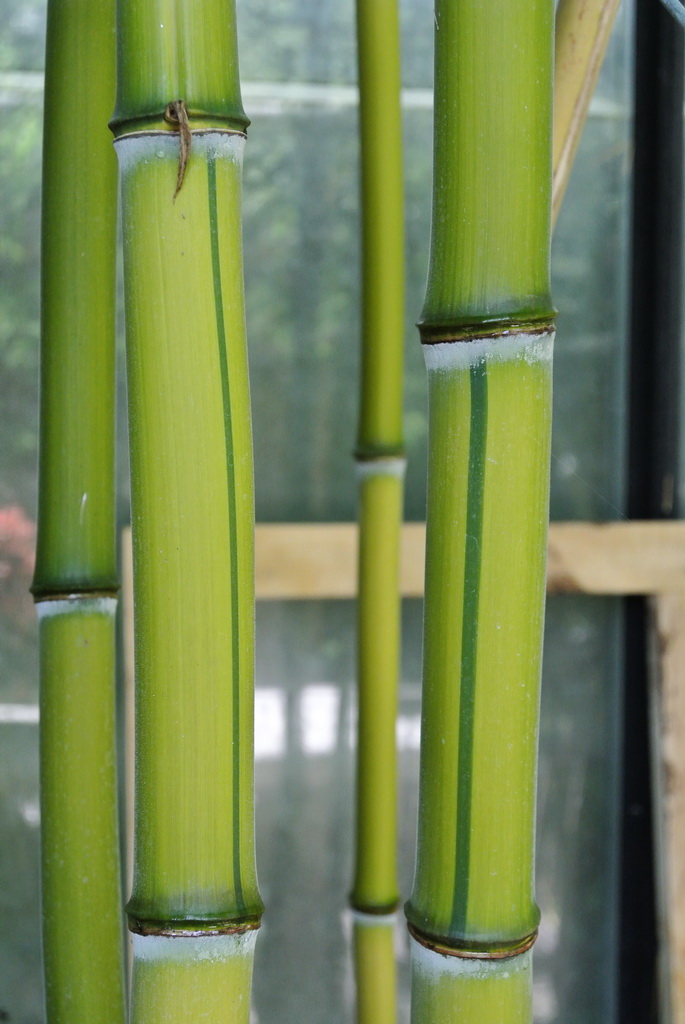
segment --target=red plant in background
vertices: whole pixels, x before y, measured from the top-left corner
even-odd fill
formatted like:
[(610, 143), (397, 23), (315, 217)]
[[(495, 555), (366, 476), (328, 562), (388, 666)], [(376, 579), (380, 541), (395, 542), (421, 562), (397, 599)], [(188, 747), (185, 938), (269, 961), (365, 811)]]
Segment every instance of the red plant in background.
[(34, 521), (28, 518), (23, 508), (17, 504), (0, 507), (0, 581), (18, 578), (32, 577), (34, 567), (35, 555), (36, 525)]

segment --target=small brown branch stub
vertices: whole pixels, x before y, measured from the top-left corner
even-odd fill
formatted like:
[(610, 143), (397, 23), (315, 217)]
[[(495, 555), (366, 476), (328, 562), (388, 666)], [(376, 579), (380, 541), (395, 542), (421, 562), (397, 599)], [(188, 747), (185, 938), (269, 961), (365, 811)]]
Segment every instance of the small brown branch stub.
[(179, 99), (171, 102), (166, 106), (164, 117), (168, 123), (178, 128), (179, 136), (179, 161), (176, 187), (173, 198), (174, 202), (183, 184), (187, 165), (190, 155), (192, 140), (187, 111), (184, 101)]

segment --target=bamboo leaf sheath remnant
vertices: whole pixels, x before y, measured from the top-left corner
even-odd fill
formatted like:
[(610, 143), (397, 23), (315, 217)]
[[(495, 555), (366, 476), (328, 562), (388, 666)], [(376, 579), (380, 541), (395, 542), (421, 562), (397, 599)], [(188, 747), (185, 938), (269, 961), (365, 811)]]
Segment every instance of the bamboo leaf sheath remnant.
[(125, 0), (120, 4), (118, 99), (113, 124), (120, 165), (126, 308), (134, 569), (136, 688), (136, 807), (134, 883), (127, 911), (136, 938), (133, 991), (133, 1020), (147, 1024), (176, 1019), (172, 1007), (183, 1006), (184, 1019), (247, 1023), (254, 940), (248, 935), (258, 927), (262, 909), (255, 871), (253, 807), (254, 527), (252, 458), (242, 273), (240, 195), (246, 121), (239, 93), (234, 10), (222, 0), (201, 0), (183, 7), (169, 0), (144, 5)]
[(416, 878), (406, 912), (414, 941), (413, 1024), (437, 1020), (465, 1024), (497, 1019), (498, 1024), (532, 1020), (529, 949), (540, 920), (533, 893), (535, 786), (548, 505), (553, 317), (549, 286), (552, 60), (554, 5), (552, 0), (510, 0), (505, 15), (496, 0), (471, 5), (438, 0), (436, 7), (435, 150), (432, 242), (426, 300), (420, 326), (429, 382), (429, 451), (420, 800)]

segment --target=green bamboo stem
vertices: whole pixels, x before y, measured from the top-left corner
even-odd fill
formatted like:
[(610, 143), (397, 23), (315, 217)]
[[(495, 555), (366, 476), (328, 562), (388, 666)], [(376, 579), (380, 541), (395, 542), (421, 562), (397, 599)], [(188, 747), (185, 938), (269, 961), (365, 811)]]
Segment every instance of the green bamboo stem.
[(257, 922), (261, 910), (254, 867), (252, 738), (253, 624), (253, 496), (242, 284), (231, 257), (240, 252), (239, 197), (243, 136), (212, 131), (195, 135), (182, 192), (173, 200), (178, 163), (178, 140), (173, 133), (126, 137), (117, 143), (121, 167), (126, 290), (134, 561), (136, 702), (136, 797), (134, 886), (128, 911), (136, 927), (181, 930)]
[[(505, 954), (520, 964), (535, 936), (539, 918), (533, 891), (534, 811), (548, 504), (553, 316), (549, 286), (553, 0), (511, 0), (505, 14), (495, 0), (470, 5), (438, 0), (436, 7), (436, 75), (433, 227), (427, 295), (420, 327), (429, 380), (429, 447), (422, 729), (417, 870), (406, 914), (413, 934), (422, 943), (460, 958), (495, 960)], [(481, 1013), (479, 1019), (530, 1020), (517, 1014), (518, 998), (512, 989), (501, 1009)]]
[(534, 322), (548, 322), (552, 312), (549, 290), (548, 244), (549, 230), (549, 185), (537, 179), (549, 175), (551, 138), (551, 49), (553, 10), (549, 0), (508, 3), (506, 12), (493, 0), (471, 6), (442, 0), (436, 5), (436, 68), (433, 207), (431, 249), (426, 298), (420, 328), (424, 343), (452, 339), (457, 335), (478, 334)]
[(497, 960), (472, 960), (444, 955), (411, 940), (412, 980), (411, 1019), (414, 1024), (482, 1024), (486, 1021), (498, 1024), (528, 1024), (532, 1019), (532, 956), (530, 951), (519, 956)]
[(178, 140), (172, 133), (124, 139), (117, 144), (121, 165), (126, 284), (134, 562), (136, 701), (136, 797), (134, 886), (128, 911), (136, 927), (180, 930), (257, 923), (261, 910), (254, 868), (252, 735), (253, 625), (253, 501), (247, 377), (241, 282), (228, 255), (240, 252), (239, 206), (242, 136), (215, 132), (195, 136), (183, 190), (173, 203), (178, 162)]
[(395, 731), (400, 642), (399, 553), (404, 469), (402, 419), (404, 261), (399, 32), (397, 0), (357, 1), (357, 27), (360, 101), (362, 242), (362, 342), (360, 407), (356, 454), (359, 479), (359, 545), (357, 622), (358, 644), (358, 721), (355, 872), (351, 901), (356, 909), (373, 913), (386, 913), (397, 906), (398, 891), (396, 857), (397, 783)]
[[(114, 484), (114, 314), (116, 211), (116, 163), (106, 125), (114, 91), (113, 2), (77, 0), (67, 5), (51, 2), (48, 13), (45, 91), (41, 285), (41, 368), (38, 536), (36, 567), (32, 589), (36, 598), (86, 591), (112, 593), (117, 589)], [(69, 124), (78, 125), (77, 138), (65, 130), (64, 111), (69, 110)]]
[(358, 72), (359, 76), (362, 237), (362, 359), (360, 407), (357, 452), (362, 457), (373, 459), (383, 456), (403, 456), (402, 398), (404, 323), (404, 254), (402, 145), (401, 132), (399, 14), (396, 0), (357, 0)]
[(387, 913), (397, 907), (398, 895), (396, 844), (397, 822), (397, 787), (396, 724), (400, 637), (399, 550), (403, 495), (403, 459), (387, 459), (359, 464), (360, 488), (357, 634), (358, 689), (356, 839), (355, 876), (351, 899), (354, 908), (372, 913)]
[(70, 4), (50, 3), (48, 12), (42, 218), (41, 408), (37, 561), (33, 585), (39, 620), (41, 695), (41, 832), (43, 944), (47, 1020), (52, 1024), (111, 1024), (125, 1020), (123, 948), (116, 796), (114, 686), (115, 615), (117, 587), (114, 488), (114, 296), (116, 220), (116, 163), (106, 125), (114, 94), (114, 5), (107, 0), (76, 0)]
[(381, 915), (355, 914), (353, 932), (355, 977), (357, 994), (357, 1024), (395, 1024), (397, 1019), (396, 978), (396, 969), (394, 948), (396, 915)]
[(174, 938), (166, 936), (133, 936), (134, 964), (132, 988), (133, 1024), (170, 1024), (175, 1021), (229, 1021), (233, 1024), (248, 1024), (250, 1017), (250, 993), (256, 932), (244, 932), (232, 935)]
[[(176, 3), (121, 4), (118, 102), (114, 122), (120, 166), (127, 331), (127, 361), (131, 456), (136, 696), (136, 795), (133, 891), (127, 909), (132, 931), (178, 942), (178, 954), (145, 961), (135, 968), (133, 1019), (142, 1021), (166, 988), (213, 985), (205, 1019), (226, 1021), (220, 993), (239, 983), (232, 968), (204, 972), (218, 935), (256, 929), (263, 909), (256, 883), (253, 814), (254, 514), (249, 397), (245, 337), (240, 206), (244, 119), (238, 90), (234, 10), (208, 1), (181, 8)], [(249, 1002), (249, 970), (240, 970), (243, 1000), (231, 1003), (231, 1020), (242, 1020)], [(199, 939), (195, 958), (182, 953), (191, 935)], [(137, 78), (139, 65), (149, 72)]]
[(434, 940), (456, 948), (495, 949), (517, 946), (536, 930), (539, 916), (533, 900), (533, 850), (536, 746), (545, 576), (546, 515), (551, 401), (551, 346), (548, 335), (516, 334), (493, 345), (488, 339), (427, 347), (431, 447), (429, 462), (420, 818), (417, 874), (407, 916), (414, 927)]
[(88, 599), (46, 600), (38, 604), (40, 648), (41, 790), (43, 946), (48, 1022), (123, 1022), (125, 1018), (122, 923), (117, 836), (114, 697), (114, 598), (105, 597)]
[(110, 123), (115, 135), (154, 128), (169, 129), (164, 115), (167, 104), (183, 98), (194, 128), (220, 128), (244, 131), (248, 124), (240, 95), (235, 3), (213, 0), (193, 0), (192, 4), (179, 3), (175, 0), (150, 0), (144, 4), (126, 0), (117, 7), (117, 95), (115, 111)]

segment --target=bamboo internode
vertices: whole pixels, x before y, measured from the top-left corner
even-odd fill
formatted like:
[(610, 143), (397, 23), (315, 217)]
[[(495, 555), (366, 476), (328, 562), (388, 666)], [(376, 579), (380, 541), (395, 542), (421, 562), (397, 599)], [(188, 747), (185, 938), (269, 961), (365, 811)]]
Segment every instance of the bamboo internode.
[(224, 127), (244, 132), (249, 123), (242, 106), (239, 78), (235, 3), (212, 0), (193, 0), (192, 11), (183, 12), (175, 0), (154, 0), (144, 3), (125, 1), (117, 8), (117, 90), (115, 110), (110, 122), (115, 136), (145, 129), (168, 129), (167, 106), (180, 99), (185, 105), (194, 129)]
[(357, 1024), (396, 1024), (397, 1014), (396, 974), (394, 945), (396, 921), (396, 915), (383, 916), (358, 913), (354, 915), (353, 934), (353, 949), (357, 994)]
[[(196, 135), (182, 190), (174, 203), (179, 147), (174, 133), (121, 137), (117, 143), (121, 163), (129, 357), (134, 565), (139, 571), (136, 593), (137, 764), (138, 770), (136, 865), (129, 912), (139, 930), (149, 921), (172, 930), (195, 929), (202, 920), (210, 930), (230, 921), (252, 922), (262, 909), (256, 890), (252, 826), (252, 708), (253, 634), (252, 475), (241, 281), (221, 267), (221, 253), (240, 251), (239, 192), (243, 138), (231, 133), (210, 132)], [(187, 292), (167, 286), (185, 276)], [(203, 438), (204, 460), (198, 457), (197, 438)], [(201, 532), (194, 527), (199, 513), (205, 525)], [(154, 414), (147, 412), (154, 395)], [(166, 513), (170, 501), (176, 515)]]
[[(114, 92), (113, 5), (104, 0), (93, 4), (80, 0), (66, 7), (52, 2), (48, 14), (42, 207), (41, 305), (41, 377), (38, 528), (36, 565), (32, 590), (37, 599), (79, 592), (117, 593), (114, 483), (114, 328), (116, 212), (116, 164), (106, 123)], [(64, 128), (64, 111), (68, 109), (79, 134), (76, 141)]]
[(130, 929), (140, 935), (134, 962), (133, 1021), (167, 1021), (171, 1004), (182, 1003), (184, 1014), (225, 1022), (227, 1004), (235, 1022), (248, 1020), (253, 941), (247, 937), (259, 924), (262, 908), (256, 877), (253, 818), (254, 498), (243, 288), (240, 196), (246, 121), (239, 90), (234, 6), (213, 0), (202, 0), (184, 12), (171, 0), (147, 4), (124, 2), (119, 7), (117, 108), (112, 123), (120, 165), (126, 313), (135, 610), (136, 738), (135, 850), (132, 893), (127, 908)]
[[(428, 348), (430, 427), (437, 438), (430, 455), (427, 542), (421, 773), (423, 789), (420, 807), (416, 881), (407, 911), (409, 922), (429, 939), (457, 949), (496, 950), (519, 946), (538, 926), (532, 890), (536, 742), (544, 596), (544, 571), (551, 398), (551, 336), (525, 335), (494, 344), (470, 342)], [(533, 512), (526, 503), (526, 495), (537, 501)]]

